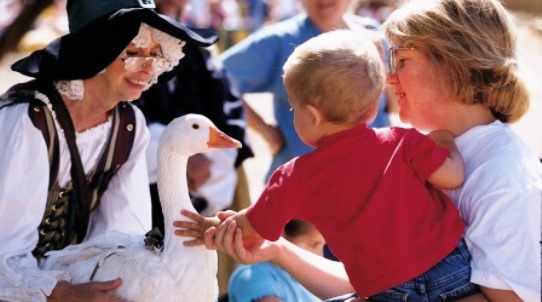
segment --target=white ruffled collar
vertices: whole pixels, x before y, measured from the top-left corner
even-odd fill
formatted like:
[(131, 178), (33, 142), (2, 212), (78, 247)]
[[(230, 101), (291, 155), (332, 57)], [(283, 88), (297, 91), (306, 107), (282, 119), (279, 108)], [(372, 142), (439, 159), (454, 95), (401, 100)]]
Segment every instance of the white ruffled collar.
[[(107, 135), (110, 131), (112, 124), (112, 115), (110, 115), (106, 122), (97, 125), (80, 132), (76, 132), (76, 137), (78, 145), (96, 141), (97, 137), (107, 137)], [(52, 113), (52, 115), (55, 121), (55, 126), (60, 137), (63, 141), (65, 139), (64, 132), (57, 120), (56, 113), (52, 108), (52, 105), (48, 97), (41, 93), (36, 92), (36, 98), (44, 102)]]

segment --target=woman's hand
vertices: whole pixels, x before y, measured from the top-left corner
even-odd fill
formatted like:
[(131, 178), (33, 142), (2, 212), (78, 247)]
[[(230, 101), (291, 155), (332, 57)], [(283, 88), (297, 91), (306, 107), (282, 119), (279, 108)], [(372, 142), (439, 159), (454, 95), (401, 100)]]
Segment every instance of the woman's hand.
[(108, 292), (116, 289), (121, 286), (122, 282), (118, 277), (116, 280), (101, 282), (93, 282), (78, 284), (72, 284), (65, 282), (58, 282), (57, 285), (53, 290), (51, 294), (47, 299), (48, 302), (66, 301), (75, 302), (82, 302), (86, 301), (97, 302), (130, 302), (126, 300), (112, 296)]
[(285, 140), (283, 135), (279, 128), (275, 125), (270, 124), (266, 122), (264, 118), (257, 113), (246, 101), (243, 101), (246, 117), (249, 127), (258, 133), (264, 140), (268, 144), (271, 154), (274, 155), (278, 153), (281, 150), (285, 143)]
[(270, 151), (272, 155), (275, 155), (281, 150), (285, 143), (285, 140), (282, 133), (278, 127), (270, 124), (266, 124), (260, 129), (260, 133), (269, 146)]
[(211, 161), (204, 155), (199, 153), (189, 157), (187, 164), (187, 178), (188, 186), (190, 191), (195, 191), (199, 189), (204, 183), (210, 179), (211, 175), (210, 169)]

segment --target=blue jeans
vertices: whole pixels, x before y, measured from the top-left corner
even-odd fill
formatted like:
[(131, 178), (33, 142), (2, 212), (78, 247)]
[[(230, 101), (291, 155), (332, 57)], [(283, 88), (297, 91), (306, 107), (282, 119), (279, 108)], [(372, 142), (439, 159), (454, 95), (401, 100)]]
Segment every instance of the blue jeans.
[[(480, 292), (477, 285), (470, 283), (471, 269), (470, 265), (471, 257), (465, 242), (461, 240), (453, 251), (445, 258), (423, 274), (405, 283), (370, 297), (369, 301), (388, 302), (396, 301), (405, 302), (422, 302), (453, 301)], [(329, 302), (339, 302), (351, 297), (357, 297), (351, 294), (327, 300)]]

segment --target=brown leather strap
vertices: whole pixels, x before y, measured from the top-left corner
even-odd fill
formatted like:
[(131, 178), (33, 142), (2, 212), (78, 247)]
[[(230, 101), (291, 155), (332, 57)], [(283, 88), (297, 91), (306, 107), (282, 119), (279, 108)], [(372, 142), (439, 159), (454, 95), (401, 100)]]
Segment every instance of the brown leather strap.
[(81, 162), (79, 150), (76, 144), (75, 129), (68, 111), (60, 95), (50, 82), (35, 80), (31, 82), (35, 89), (39, 91), (48, 97), (55, 112), (57, 120), (63, 130), (70, 153), (71, 159), (71, 175), (74, 186), (74, 190), (79, 197), (72, 203), (70, 208), (71, 212), (68, 218), (68, 226), (66, 230), (69, 232), (73, 227), (77, 235), (76, 242), (80, 243), (86, 235), (90, 215), (91, 193), (82, 162)]
[(101, 196), (108, 186), (111, 178), (127, 160), (131, 152), (135, 136), (135, 128), (136, 124), (134, 108), (126, 102), (122, 102), (113, 110), (113, 118), (110, 137), (91, 181), (91, 187), (94, 189), (93, 193), (92, 208), (98, 205)]
[(34, 99), (29, 105), (28, 110), (29, 117), (36, 128), (40, 130), (45, 140), (47, 147), (50, 166), (48, 191), (51, 191), (53, 186), (56, 181), (58, 175), (59, 161), (59, 145), (57, 133), (54, 124), (53, 118), (51, 113), (45, 104)]

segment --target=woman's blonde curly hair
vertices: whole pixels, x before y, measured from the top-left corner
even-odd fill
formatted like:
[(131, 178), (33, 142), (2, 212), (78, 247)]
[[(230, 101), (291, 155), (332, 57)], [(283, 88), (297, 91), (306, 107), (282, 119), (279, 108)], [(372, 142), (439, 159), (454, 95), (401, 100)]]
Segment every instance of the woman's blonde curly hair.
[(518, 73), (518, 63), (516, 57), (516, 35), (509, 15), (498, 0), (422, 0), (408, 2), (404, 8), (393, 13), (385, 22), (386, 35), (391, 44), (414, 47), (423, 51), (442, 67), (445, 72), (446, 86), (450, 87), (452, 93), (466, 104), (480, 103), (486, 105), (497, 119), (511, 123), (520, 119), (528, 109), (530, 100), (528, 89)]

